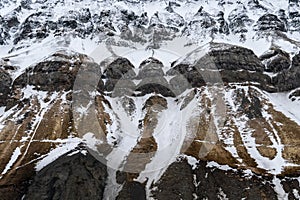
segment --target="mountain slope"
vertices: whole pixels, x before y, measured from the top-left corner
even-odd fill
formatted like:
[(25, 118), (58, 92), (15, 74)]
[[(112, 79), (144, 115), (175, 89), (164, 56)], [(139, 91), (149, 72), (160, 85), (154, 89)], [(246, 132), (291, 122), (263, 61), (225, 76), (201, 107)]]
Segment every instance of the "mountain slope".
[(60, 1), (37, 1), (12, 1), (0, 3), (0, 124), (0, 194), (3, 199), (188, 199), (299, 199), (300, 145), (300, 80), (299, 27), (299, 1), (209, 1), (170, 2), (162, 1)]

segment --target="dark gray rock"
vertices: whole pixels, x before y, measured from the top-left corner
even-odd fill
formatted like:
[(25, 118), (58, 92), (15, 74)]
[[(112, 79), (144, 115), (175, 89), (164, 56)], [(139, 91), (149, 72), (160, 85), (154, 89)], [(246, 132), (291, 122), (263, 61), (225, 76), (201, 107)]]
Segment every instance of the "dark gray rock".
[(289, 6), (288, 15), (290, 19), (288, 24), (290, 32), (291, 31), (299, 31), (300, 29), (300, 19), (299, 6), (299, 1), (297, 0), (290, 0), (289, 2)]
[(286, 11), (284, 9), (280, 9), (278, 12), (277, 17), (278, 15), (279, 20), (280, 20), (284, 23), (285, 29), (286, 30), (290, 29), (289, 28), (288, 25), (289, 27), (288, 22), (288, 16), (286, 15)]
[[(210, 52), (207, 54), (212, 58), (207, 61), (209, 61), (212, 59), (217, 69), (236, 70), (244, 69), (247, 70), (262, 72), (264, 69), (264, 67), (257, 56), (253, 53), (253, 51), (246, 48), (241, 47), (233, 45), (229, 45), (216, 43), (212, 43)], [(201, 60), (200, 61), (199, 65), (200, 64), (204, 65), (206, 69), (207, 68), (205, 65), (206, 63)]]
[(136, 106), (134, 100), (131, 98), (123, 95), (122, 98), (122, 105), (126, 112), (130, 114), (130, 115), (136, 111)]
[(129, 24), (137, 19), (139, 16), (138, 16), (132, 11), (125, 10), (121, 10), (121, 17), (123, 21), (127, 24)]
[(149, 20), (149, 24), (145, 32), (144, 31), (144, 36), (149, 37), (150, 47), (155, 49), (159, 48), (160, 45), (162, 41), (171, 40), (173, 39), (180, 30), (181, 29), (178, 29), (184, 25), (184, 21), (182, 21), (182, 17), (180, 15), (173, 13), (160, 13), (156, 12)]
[(7, 102), (7, 100), (9, 97), (11, 92), (11, 88), (12, 80), (10, 76), (4, 69), (0, 68), (0, 106), (6, 106)]
[[(209, 43), (209, 51), (204, 55), (198, 52), (204, 52), (204, 49), (198, 49), (193, 52), (189, 55), (187, 59), (196, 57), (199, 60), (193, 60), (194, 64), (193, 63), (195, 69), (200, 70), (208, 69), (215, 70), (219, 70), (223, 69), (228, 70), (242, 70), (242, 69), (251, 71), (264, 72), (264, 67), (260, 60), (254, 53), (252, 50), (239, 46), (222, 43)], [(182, 65), (180, 69), (176, 70), (176, 65), (174, 69), (182, 74), (187, 71), (192, 71), (193, 66), (189, 66), (186, 70)], [(166, 74), (172, 75), (169, 70)], [(182, 62), (186, 65), (185, 61)], [(190, 64), (190, 61), (186, 62)]]
[(239, 105), (238, 111), (244, 112), (246, 115), (250, 120), (256, 118), (262, 118), (262, 111), (261, 113), (262, 106), (259, 98), (254, 95), (251, 95), (251, 93), (247, 94), (245, 94), (245, 91), (241, 89), (237, 89), (237, 98), (238, 98), (240, 102), (240, 107)]
[[(178, 75), (182, 77), (175, 76), (173, 79), (170, 80), (170, 84), (172, 84), (172, 88), (177, 88), (176, 84), (181, 82), (185, 82), (184, 79), (185, 78), (186, 79), (188, 84), (189, 84), (193, 87), (200, 87), (205, 85), (206, 83), (201, 74), (201, 71), (198, 71), (196, 67), (195, 66), (191, 66), (187, 64), (179, 64), (174, 67), (167, 72), (167, 75), (173, 76), (174, 75)], [(187, 86), (187, 84), (184, 85)], [(181, 88), (184, 89), (184, 88), (185, 87)]]
[(9, 28), (7, 23), (5, 19), (0, 15), (0, 45), (2, 45), (7, 44), (7, 40), (10, 39)]
[(193, 173), (190, 165), (184, 160), (180, 162), (175, 162), (169, 166), (167, 170), (161, 178), (153, 187), (157, 187), (152, 193), (155, 199), (167, 199), (178, 200), (182, 199), (187, 200), (194, 200), (193, 193), (195, 193), (195, 187), (193, 183)]
[(133, 95), (134, 92), (136, 88), (136, 86), (133, 81), (132, 81), (129, 79), (109, 79), (105, 82), (104, 91), (111, 92), (111, 93), (113, 97), (118, 96), (130, 95), (129, 96)]
[[(237, 82), (241, 83), (248, 82), (256, 82), (262, 88), (269, 91), (273, 91), (275, 90), (272, 84), (271, 78), (263, 73), (264, 67), (259, 59), (251, 50), (237, 46), (213, 43), (211, 47), (209, 52), (201, 58), (193, 65), (189, 64), (178, 64), (168, 71), (166, 75), (175, 76), (170, 82), (173, 88), (177, 88), (176, 83), (184, 83), (181, 88), (199, 87), (203, 86), (207, 84), (218, 83), (230, 83)], [(184, 82), (183, 76), (186, 80)]]
[(75, 34), (73, 35), (83, 38), (87, 38), (92, 32), (93, 34), (94, 24), (92, 23), (92, 19), (90, 11), (88, 8), (84, 9), (84, 8), (77, 11), (70, 11), (65, 15), (60, 18), (57, 23), (58, 28), (55, 32), (56, 34), (61, 35), (65, 35), (70, 33)]
[[(73, 88), (76, 78), (80, 79), (82, 87), (85, 89), (94, 87), (94, 89), (98, 87), (98, 91), (103, 87), (103, 83), (101, 79), (100, 80), (101, 74), (100, 66), (95, 63), (88, 62), (84, 62), (83, 60), (85, 56), (84, 55), (76, 54), (70, 56), (63, 53), (55, 53), (44, 61), (41, 62), (29, 69), (15, 80), (13, 84), (13, 89), (22, 88), (28, 85), (34, 85), (36, 90), (53, 91), (70, 90)], [(99, 79), (99, 83), (89, 87), (90, 81), (93, 76), (93, 79)], [(79, 77), (77, 77), (79, 69), (81, 73)], [(73, 60), (78, 60), (75, 62), (71, 61)]]
[(284, 21), (283, 23), (276, 15), (270, 14), (266, 14), (262, 16), (258, 19), (258, 20), (256, 25), (258, 30), (263, 31), (270, 31), (270, 30), (286, 32)]
[(116, 199), (117, 200), (146, 200), (146, 193), (144, 185), (138, 182), (133, 181), (131, 182), (125, 182), (122, 189), (119, 193)]
[(91, 14), (89, 8), (83, 8), (81, 9), (80, 9), (78, 18), (82, 23), (86, 23), (90, 21), (91, 19)]
[(128, 59), (119, 57), (115, 60), (104, 70), (103, 74), (106, 79), (130, 79), (135, 77), (136, 75), (134, 71), (133, 72), (134, 67), (130, 62)]
[[(180, 76), (176, 76), (170, 80), (170, 84), (171, 84), (173, 88), (177, 88), (178, 90), (183, 92), (186, 88), (195, 87), (199, 87), (204, 86), (208, 84), (221, 83), (219, 84), (238, 83), (251, 83), (249, 82), (257, 83), (258, 86), (263, 89), (272, 92), (276, 91), (273, 85), (270, 77), (262, 73), (258, 72), (250, 72), (246, 70), (234, 71), (236, 70), (222, 70), (218, 71), (208, 70), (198, 70), (194, 67), (186, 65), (177, 65), (178, 69), (181, 71)], [(183, 71), (182, 68), (189, 69)]]
[(69, 16), (65, 16), (61, 17), (58, 21), (58, 27), (61, 27), (67, 30), (69, 30), (67, 29), (73, 30), (77, 28), (77, 17), (78, 13), (72, 12), (71, 12)]
[(215, 25), (216, 23), (214, 19), (210, 16), (210, 14), (204, 11), (202, 6), (201, 6), (198, 11), (194, 16), (190, 23), (189, 24), (189, 25), (198, 24), (201, 26), (199, 27), (206, 28), (204, 29), (209, 28)]
[(246, 13), (247, 13), (247, 9), (243, 6), (241, 6), (231, 11), (231, 12), (228, 17), (229, 23), (229, 28), (231, 32), (236, 33), (243, 33), (248, 32), (249, 26), (250, 26), (254, 23), (253, 20), (250, 19)]
[(4, 22), (7, 27), (10, 28), (18, 26), (20, 22), (19, 21), (16, 15), (18, 13), (16, 10), (14, 11), (10, 14), (4, 16)]
[(171, 10), (166, 9), (167, 12), (159, 13), (158, 12), (153, 15), (150, 20), (150, 26), (153, 26), (162, 25), (166, 28), (174, 27), (175, 28), (182, 27), (184, 24), (184, 18), (178, 14), (174, 12), (173, 12), (172, 8)]
[(186, 26), (183, 30), (183, 35), (188, 36), (195, 34), (195, 33), (202, 37), (209, 37), (211, 36), (218, 31), (218, 30), (217, 26), (216, 28), (217, 22), (208, 12), (204, 11), (203, 7), (201, 6), (198, 11), (192, 18), (190, 21), (186, 22)]
[(157, 59), (153, 57), (149, 57), (149, 58), (145, 60), (141, 63), (139, 67), (140, 69), (144, 69), (146, 67), (150, 65), (150, 70), (152, 65), (155, 69), (161, 68), (163, 67), (163, 63)]
[(217, 15), (217, 21), (219, 25), (218, 30), (219, 33), (224, 34), (228, 34), (230, 33), (229, 29), (229, 25), (228, 24), (225, 20), (224, 18), (224, 14), (221, 10)]
[(252, 9), (258, 10), (266, 12), (268, 9), (266, 8), (261, 4), (260, 5), (260, 1), (258, 0), (249, 0), (248, 3), (247, 3), (251, 10)]
[(215, 168), (210, 168), (206, 166), (207, 164), (206, 162), (200, 161), (199, 165), (194, 171), (196, 178), (195, 182), (198, 183), (196, 190), (197, 195), (199, 199), (219, 199), (225, 195), (229, 199), (255, 199), (259, 200), (268, 199), (273, 200), (277, 199), (277, 195), (272, 187), (273, 185), (269, 183), (272, 177), (264, 177), (260, 178), (255, 176), (255, 175), (250, 178), (244, 176), (241, 171), (234, 172), (232, 171), (225, 171)]
[(104, 90), (108, 92), (113, 92), (113, 96), (118, 96), (126, 94), (130, 95), (131, 94), (132, 94), (136, 87), (132, 80), (136, 75), (134, 71), (134, 67), (130, 62), (128, 59), (120, 57), (113, 61), (104, 71), (103, 76), (102, 76), (105, 80)]
[(163, 68), (163, 64), (161, 62), (154, 58), (148, 58), (148, 59), (144, 61), (141, 63), (139, 68), (142, 69), (139, 72), (138, 77), (137, 75), (136, 79), (140, 79), (152, 77), (163, 77), (165, 75), (162, 69)]
[(300, 88), (298, 89), (297, 89), (293, 91), (289, 94), (289, 99), (293, 100), (291, 101), (296, 101), (294, 100), (299, 99), (300, 101)]
[(109, 10), (102, 10), (98, 15), (97, 13), (92, 16), (92, 20), (94, 28), (93, 29), (93, 35), (97, 36), (101, 33), (112, 33), (116, 31), (112, 23), (113, 19), (112, 18), (114, 14)]
[(22, 8), (26, 9), (30, 9), (31, 7), (32, 1), (30, 0), (21, 0), (20, 4)]
[(166, 97), (175, 97), (176, 95), (175, 91), (172, 91), (172, 88), (164, 77), (160, 76), (156, 77), (150, 77), (142, 79), (142, 80), (137, 86), (135, 90), (141, 92), (137, 95), (140, 96), (141, 96), (152, 93), (159, 94)]
[(36, 199), (52, 200), (71, 199), (102, 200), (103, 196), (104, 189), (107, 176), (106, 166), (93, 157), (92, 155), (88, 153), (84, 156), (82, 153), (78, 153), (71, 156), (69, 156), (66, 154), (62, 156), (38, 172), (28, 189), (25, 199), (31, 200)]
[(300, 13), (298, 12), (294, 12), (296, 13), (290, 13), (290, 18), (293, 20), (290, 20), (289, 25), (289, 30), (292, 31), (299, 31), (300, 29)]
[(184, 159), (171, 164), (167, 170), (161, 178), (153, 187), (154, 188), (152, 192), (153, 196), (158, 199), (199, 199), (220, 199), (224, 198), (233, 199), (257, 199), (261, 200), (266, 199), (270, 199), (274, 200), (277, 199), (277, 195), (274, 190), (271, 182), (273, 177), (259, 177), (255, 175), (248, 177), (239, 170), (235, 171), (225, 171), (212, 167), (207, 167), (207, 162), (203, 161), (200, 161), (195, 170), (192, 170), (190, 165)]
[(173, 92), (174, 92), (176, 96), (182, 93), (187, 89), (188, 89), (192, 87), (191, 83), (189, 82), (188, 81), (183, 75), (179, 74), (175, 76), (169, 81), (170, 87), (171, 87)]
[(43, 39), (49, 36), (50, 30), (51, 28), (55, 28), (50, 24), (54, 22), (46, 20), (52, 16), (52, 14), (47, 12), (37, 12), (28, 16), (25, 20), (20, 26), (20, 30), (18, 31), (14, 40), (14, 44), (16, 44), (21, 41), (23, 40), (34, 39)]
[(290, 67), (291, 63), (289, 54), (279, 49), (275, 48), (268, 51), (259, 57), (262, 62), (264, 63), (266, 68), (265, 71), (270, 72), (276, 73), (287, 69)]
[(288, 193), (288, 199), (295, 200), (299, 198), (300, 197), (296, 194), (299, 194), (300, 190), (299, 181), (298, 183), (297, 179), (289, 178), (284, 178), (281, 182), (281, 183), (283, 186), (284, 191), (287, 193)]
[(246, 70), (236, 71), (226, 70), (222, 70), (221, 72), (220, 70), (220, 75), (224, 84), (231, 83), (246, 83), (250, 84), (253, 83), (255, 84), (262, 89), (267, 91), (270, 92), (274, 92), (276, 91), (276, 87), (273, 84), (272, 80), (269, 76), (264, 74), (260, 72), (250, 72)]
[(272, 81), (273, 83), (276, 87), (278, 91), (288, 91), (300, 87), (300, 54), (298, 54), (293, 57), (291, 67), (288, 69), (284, 70), (277, 75)]

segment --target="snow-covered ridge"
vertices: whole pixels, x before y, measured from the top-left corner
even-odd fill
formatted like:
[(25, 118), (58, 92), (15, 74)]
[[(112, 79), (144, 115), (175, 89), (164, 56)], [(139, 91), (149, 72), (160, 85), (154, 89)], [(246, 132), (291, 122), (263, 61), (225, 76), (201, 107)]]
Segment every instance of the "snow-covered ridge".
[(122, 44), (140, 43), (147, 47), (158, 48), (166, 41), (179, 37), (183, 37), (187, 39), (186, 43), (204, 44), (210, 41), (238, 44), (252, 49), (258, 56), (272, 46), (278, 46), (291, 53), (299, 50), (299, 21), (298, 4), (287, 0), (277, 1), (266, 0), (262, 1), (247, 0), (239, 1), (224, 0), (204, 1), (180, 1), (176, 3), (169, 1), (142, 1), (138, 2), (109, 0), (103, 1), (92, 1), (88, 0), (76, 1), (64, 1), (52, 0), (50, 1), (18, 1), (7, 3), (2, 3), (0, 9), (0, 43), (1, 47), (0, 57), (16, 54), (20, 48), (27, 49), (36, 44), (38, 48), (42, 48), (49, 43), (55, 48), (55, 43), (61, 43), (57, 46), (73, 47), (78, 52), (83, 52), (89, 54), (98, 43), (114, 37), (121, 38)]

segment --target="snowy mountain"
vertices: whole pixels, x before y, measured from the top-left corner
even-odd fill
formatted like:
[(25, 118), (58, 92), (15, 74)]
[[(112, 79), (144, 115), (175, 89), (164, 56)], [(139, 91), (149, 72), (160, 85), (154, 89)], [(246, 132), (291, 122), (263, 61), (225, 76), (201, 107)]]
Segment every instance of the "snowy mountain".
[(253, 0), (233, 1), (229, 0), (155, 1), (79, 0), (75, 1), (59, 0), (5, 0), (0, 2), (0, 187), (1, 199), (300, 199), (300, 39), (300, 9), (298, 0), (282, 0), (274, 2), (267, 0)]

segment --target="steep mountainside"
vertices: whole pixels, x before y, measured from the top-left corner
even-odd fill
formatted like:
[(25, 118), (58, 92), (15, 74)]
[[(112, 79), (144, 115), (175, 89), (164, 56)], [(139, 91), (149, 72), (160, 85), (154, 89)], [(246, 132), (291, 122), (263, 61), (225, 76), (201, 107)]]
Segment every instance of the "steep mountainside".
[(0, 199), (211, 199), (300, 199), (300, 75), (299, 30), (300, 18), (298, 1), (233, 1), (229, 0), (201, 1), (97, 1), (81, 0), (77, 1), (53, 0), (0, 1), (0, 181)]

